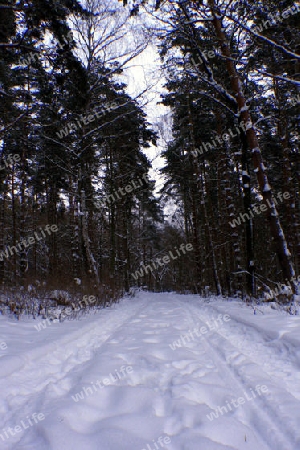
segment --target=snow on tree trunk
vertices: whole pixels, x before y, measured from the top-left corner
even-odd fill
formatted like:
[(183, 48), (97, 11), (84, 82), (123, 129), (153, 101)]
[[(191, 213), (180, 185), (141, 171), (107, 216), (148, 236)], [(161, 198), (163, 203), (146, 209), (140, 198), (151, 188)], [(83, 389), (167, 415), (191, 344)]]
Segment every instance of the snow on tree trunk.
[[(276, 245), (276, 251), (284, 276), (290, 280), (295, 277), (295, 273), (290, 253), (284, 233), (282, 229), (278, 213), (275, 204), (271, 189), (263, 162), (262, 156), (257, 136), (250, 115), (243, 90), (243, 86), (235, 66), (233, 60), (225, 33), (222, 21), (217, 11), (216, 7), (215, 0), (208, 0), (212, 16), (212, 22), (221, 48), (222, 54), (226, 59), (226, 66), (228, 74), (230, 78), (231, 87), (234, 93), (238, 105), (239, 115), (239, 120), (245, 124), (250, 124), (246, 132), (249, 149), (252, 153), (253, 163), (261, 193), (266, 204), (269, 203), (268, 214), (268, 218), (273, 239)], [(296, 291), (296, 283), (293, 283), (294, 291)]]

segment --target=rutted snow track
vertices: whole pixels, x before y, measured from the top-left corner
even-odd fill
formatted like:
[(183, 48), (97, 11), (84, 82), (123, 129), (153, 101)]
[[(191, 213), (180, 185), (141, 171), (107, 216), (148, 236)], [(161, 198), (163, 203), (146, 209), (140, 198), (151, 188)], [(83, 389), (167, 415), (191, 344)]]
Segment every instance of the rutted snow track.
[[(300, 450), (300, 398), (299, 355), (290, 340), (281, 340), (275, 332), (271, 336), (258, 326), (263, 321), (250, 314), (251, 310), (244, 307), (237, 313), (236, 302), (225, 304), (219, 301), (208, 304), (196, 296), (141, 293), (138, 298), (124, 300), (111, 310), (77, 323), (78, 329), (74, 328), (75, 323), (58, 326), (40, 331), (37, 349), (22, 347), (22, 354), (10, 356), (8, 343), (7, 355), (0, 359), (0, 397), (1, 429), (14, 426), (34, 411), (45, 414), (45, 420), (5, 440), (0, 438), (0, 450), (156, 450), (162, 448), (157, 439), (161, 436), (170, 438), (170, 443), (162, 447), (171, 450)], [(220, 313), (231, 315), (230, 321), (174, 350), (170, 344), (196, 327), (200, 327)], [(207, 417), (213, 412), (255, 389), (257, 385), (267, 385), (268, 393), (246, 401), (211, 420)], [(123, 366), (131, 366), (133, 370), (129, 375), (106, 384), (104, 388), (95, 388), (97, 380), (106, 379)], [(26, 329), (23, 334), (30, 343), (37, 336), (37, 332)], [(300, 327), (299, 317), (289, 318), (288, 327)], [(79, 392), (85, 392), (85, 398), (76, 403), (73, 396)], [(0, 319), (0, 338), (4, 324)], [(18, 333), (22, 323), (13, 330)], [(285, 317), (276, 313), (281, 321)], [(42, 332), (46, 340), (41, 341)]]
[[(223, 367), (224, 379), (228, 379), (228, 384), (236, 387), (234, 398), (241, 396), (246, 392), (254, 388), (253, 373), (260, 373), (260, 377), (257, 381), (259, 385), (267, 385), (270, 392), (267, 397), (256, 395), (255, 399), (251, 397), (251, 407), (249, 420), (267, 444), (271, 444), (271, 448), (293, 449), (296, 441), (300, 442), (300, 433), (294, 415), (290, 414), (289, 421), (292, 422), (292, 427), (282, 422), (282, 414), (288, 412), (288, 403), (292, 403), (295, 398), (300, 398), (299, 386), (293, 385), (293, 395), (285, 384), (285, 373), (280, 372), (288, 365), (291, 374), (292, 372), (298, 379), (299, 373), (299, 363), (295, 366), (269, 347), (267, 341), (254, 329), (239, 326), (238, 321), (232, 323), (223, 323), (220, 328), (216, 327), (209, 339), (202, 339), (208, 353), (214, 354), (214, 362), (218, 368)], [(189, 306), (192, 321), (198, 317), (200, 322), (204, 325), (203, 318), (207, 321), (212, 315), (217, 318), (219, 311), (211, 307), (205, 309), (206, 317), (196, 308)], [(277, 371), (269, 369), (273, 361), (276, 365)], [(279, 410), (284, 397), (284, 412)], [(278, 378), (281, 383), (278, 385)]]
[[(140, 310), (145, 305), (135, 304), (123, 309), (120, 314), (110, 314), (113, 320), (101, 323), (101, 328), (97, 319), (83, 326), (78, 322), (78, 330), (64, 336), (46, 345), (30, 350), (26, 354), (20, 355), (12, 360), (8, 357), (6, 366), (6, 358), (1, 359), (0, 378), (0, 392), (5, 392), (5, 399), (1, 406), (0, 412), (6, 411), (1, 424), (1, 428), (5, 428), (18, 412), (22, 412), (22, 416), (26, 417), (28, 413), (36, 411), (34, 400), (48, 388), (53, 389), (53, 394), (60, 395), (61, 391), (67, 390), (67, 384), (63, 382), (67, 377), (69, 372), (89, 361), (100, 347), (117, 332), (120, 327)], [(11, 381), (7, 387), (7, 376)], [(2, 444), (0, 438), (0, 450)], [(46, 329), (40, 332), (45, 333)]]

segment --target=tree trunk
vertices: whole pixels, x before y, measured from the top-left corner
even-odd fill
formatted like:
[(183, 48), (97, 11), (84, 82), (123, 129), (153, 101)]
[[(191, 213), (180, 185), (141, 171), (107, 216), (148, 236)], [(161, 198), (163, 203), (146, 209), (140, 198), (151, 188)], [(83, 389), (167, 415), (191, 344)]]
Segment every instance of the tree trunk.
[(231, 87), (236, 97), (239, 113), (239, 119), (246, 124), (249, 123), (249, 127), (246, 131), (247, 142), (252, 153), (253, 163), (261, 193), (265, 203), (271, 205), (268, 208), (268, 219), (270, 226), (272, 236), (276, 246), (276, 251), (284, 276), (293, 282), (294, 293), (298, 289), (293, 279), (295, 277), (295, 273), (290, 253), (288, 249), (286, 238), (283, 232), (268, 179), (260, 150), (257, 136), (253, 125), (244, 94), (241, 80), (238, 74), (235, 66), (233, 60), (224, 30), (222, 21), (216, 7), (215, 0), (208, 0), (213, 18), (212, 22), (220, 45), (222, 54), (226, 59), (226, 67), (230, 79)]
[[(246, 244), (247, 272), (246, 276), (247, 284), (247, 291), (254, 296), (256, 295), (255, 271), (254, 252), (254, 223), (253, 219), (249, 213), (250, 219), (246, 221), (245, 225), (246, 235)], [(248, 144), (246, 136), (242, 130), (241, 134), (242, 146), (242, 174), (244, 211), (247, 213), (251, 210), (251, 193), (250, 178), (248, 160)]]
[(93, 273), (98, 286), (100, 285), (100, 281), (98, 271), (97, 264), (93, 254), (91, 250), (90, 244), (90, 240), (88, 231), (87, 220), (87, 214), (85, 194), (84, 190), (81, 190), (81, 197), (82, 229), (83, 241), (85, 249), (86, 255), (88, 261), (89, 267), (92, 272)]

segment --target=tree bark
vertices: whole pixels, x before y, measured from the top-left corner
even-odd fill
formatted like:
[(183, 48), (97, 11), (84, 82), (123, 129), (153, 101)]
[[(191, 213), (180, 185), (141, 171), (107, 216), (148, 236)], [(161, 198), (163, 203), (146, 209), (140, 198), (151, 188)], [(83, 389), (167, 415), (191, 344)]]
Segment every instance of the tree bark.
[(246, 134), (249, 149), (252, 153), (252, 157), (255, 171), (257, 175), (258, 184), (265, 203), (271, 205), (268, 208), (268, 219), (272, 236), (276, 246), (276, 251), (284, 276), (292, 281), (293, 289), (296, 293), (297, 287), (293, 279), (295, 276), (295, 272), (285, 236), (283, 232), (266, 172), (262, 157), (257, 135), (253, 126), (243, 90), (243, 85), (235, 67), (231, 53), (224, 30), (222, 21), (216, 7), (215, 0), (208, 0), (212, 16), (212, 23), (221, 48), (222, 55), (226, 58), (226, 66), (228, 74), (230, 78), (231, 87), (234, 93), (238, 105), (239, 119), (246, 124), (249, 124)]

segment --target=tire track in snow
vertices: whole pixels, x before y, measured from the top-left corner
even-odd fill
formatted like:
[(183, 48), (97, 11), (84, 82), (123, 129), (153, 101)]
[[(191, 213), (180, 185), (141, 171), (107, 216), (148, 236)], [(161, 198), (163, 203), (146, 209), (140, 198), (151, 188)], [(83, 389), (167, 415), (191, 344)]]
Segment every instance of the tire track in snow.
[[(210, 423), (204, 414), (211, 412), (208, 406), (218, 401), (218, 391), (233, 398), (238, 397), (235, 387), (245, 390), (249, 384), (245, 377), (252, 361), (229, 343), (228, 339), (220, 334), (204, 336), (202, 340), (173, 352), (169, 346), (169, 339), (180, 333), (192, 323), (209, 319), (199, 313), (203, 311), (174, 294), (149, 295), (147, 299), (139, 299), (136, 305), (126, 301), (126, 309), (117, 308), (98, 320), (95, 327), (93, 322), (81, 327), (79, 331), (48, 346), (42, 364), (47, 363), (47, 356), (51, 355), (53, 364), (61, 368), (59, 374), (55, 371), (53, 379), (54, 387), (67, 382), (68, 377), (72, 378), (73, 386), (65, 386), (66, 395), (73, 387), (76, 376), (84, 374), (84, 384), (88, 384), (98, 373), (98, 369), (109, 360), (112, 366), (122, 360), (135, 367), (133, 374), (122, 386), (104, 390), (103, 398), (89, 397), (74, 408), (71, 400), (65, 405), (66, 396), (47, 398), (47, 388), (51, 371), (48, 367), (47, 384), (37, 392), (35, 386), (25, 386), (29, 392), (28, 404), (24, 404), (25, 398), (20, 390), (16, 389), (17, 395), (21, 396), (21, 406), (15, 404), (17, 413), (22, 407), (22, 417), (28, 409), (31, 414), (42, 403), (43, 407), (40, 411), (46, 413), (51, 421), (41, 424), (41, 430), (35, 431), (30, 441), (32, 445), (28, 447), (26, 434), (22, 434), (16, 446), (8, 450), (28, 448), (34, 450), (49, 449), (52, 441), (49, 436), (63, 435), (69, 437), (71, 433), (78, 449), (96, 448), (106, 450), (110, 448), (123, 448), (125, 435), (116, 439), (111, 447), (102, 443), (103, 435), (109, 423), (109, 433), (116, 433), (124, 422), (123, 433), (130, 427), (135, 431), (127, 435), (128, 439), (137, 437), (135, 427), (148, 432), (148, 420), (154, 420), (159, 434), (163, 431), (172, 437), (171, 448), (175, 450), (214, 448), (247, 449), (296, 450), (296, 446), (288, 448), (287, 433), (278, 421), (278, 414), (274, 417), (261, 409), (267, 403), (260, 397), (261, 403), (241, 406), (236, 414), (228, 415), (223, 423), (221, 418)], [(221, 444), (222, 437), (226, 438), (226, 423), (233, 425), (233, 441), (241, 444)], [(93, 446), (87, 444), (91, 430), (98, 429), (99, 442)], [(78, 348), (75, 359), (70, 355), (61, 355), (57, 348), (58, 342), (66, 352)], [(267, 436), (266, 428), (278, 427), (273, 436)], [(64, 448), (61, 439), (52, 446), (53, 450)], [(228, 367), (228, 355), (237, 354), (230, 362), (234, 367)], [(127, 402), (132, 396), (138, 400), (136, 406)], [(43, 369), (39, 375), (39, 380), (43, 382), (46, 373)], [(88, 427), (82, 423), (89, 411)], [(247, 442), (244, 443), (243, 431), (247, 431)], [(138, 449), (146, 446), (142, 444), (129, 447)], [(82, 361), (78, 359), (78, 351), (82, 351)], [(246, 374), (238, 371), (246, 366)], [(87, 438), (84, 444), (80, 444), (82, 437)], [(22, 375), (32, 375), (29, 370)], [(256, 376), (251, 376), (252, 386)], [(36, 365), (40, 364), (35, 353)], [(19, 422), (13, 417), (13, 423)], [(148, 415), (144, 416), (145, 407)]]
[[(263, 335), (263, 331), (258, 331), (255, 327), (242, 320), (241, 321), (231, 316), (230, 324), (226, 323), (218, 330), (218, 334), (222, 336), (227, 340), (241, 353), (248, 357), (253, 362), (259, 365), (264, 364), (263, 371), (269, 375), (272, 379), (277, 378), (280, 383), (284, 382), (286, 391), (296, 399), (300, 401), (300, 362), (297, 360), (292, 361), (294, 356), (291, 350), (292, 344), (287, 341), (280, 341)], [(240, 331), (241, 325), (249, 330), (252, 338), (247, 340), (247, 346), (243, 346), (243, 351), (235, 342), (236, 338), (241, 336)], [(294, 383), (294, 380), (290, 381), (289, 376), (290, 373), (298, 374), (299, 382), (298, 388)], [(221, 310), (212, 305), (208, 307), (218, 314), (224, 314)], [(269, 344), (271, 344), (276, 343), (276, 347), (272, 348)], [(243, 337), (245, 342), (247, 338), (246, 333)], [(277, 354), (280, 349), (281, 355)], [(283, 367), (285, 370), (283, 373)]]
[[(16, 415), (17, 417), (22, 409), (21, 417), (26, 417), (26, 415), (36, 411), (35, 400), (50, 383), (56, 384), (62, 380), (77, 366), (87, 362), (93, 357), (94, 352), (99, 350), (104, 344), (116, 334), (123, 325), (139, 314), (141, 310), (145, 308), (145, 302), (132, 304), (128, 303), (121, 311), (113, 309), (109, 311), (112, 314), (118, 312), (118, 314), (114, 314), (113, 320), (109, 321), (106, 317), (101, 317), (101, 313), (93, 322), (86, 325), (75, 332), (70, 333), (67, 337), (59, 340), (44, 347), (40, 347), (36, 353), (33, 349), (24, 356), (24, 364), (22, 368), (10, 374), (10, 385), (8, 388), (5, 377), (0, 378), (0, 392), (4, 393), (4, 389), (3, 385), (5, 382), (5, 398), (0, 399), (0, 412), (5, 410), (5, 420), (1, 423), (0, 428), (5, 428), (6, 424), (13, 422)], [(77, 347), (77, 352), (74, 356), (74, 348)], [(41, 351), (45, 355), (40, 358)], [(11, 410), (11, 414), (7, 414), (7, 410)], [(14, 420), (17, 423), (19, 419)]]
[[(168, 342), (170, 334), (163, 338), (166, 323), (177, 332), (190, 323), (190, 314), (183, 309), (183, 303), (175, 300), (173, 296), (171, 305), (164, 301), (154, 302), (146, 307), (143, 316), (144, 320), (134, 331), (135, 335), (144, 334), (141, 338), (141, 347), (136, 347), (137, 351), (131, 364), (139, 367), (139, 371), (135, 371), (131, 379), (132, 387), (152, 386), (154, 391), (154, 397), (152, 405), (155, 417), (162, 419), (162, 428), (165, 433), (172, 438), (173, 445), (176, 450), (187, 448), (184, 443), (186, 434), (194, 441), (201, 440), (200, 448), (205, 448), (205, 445), (210, 445), (210, 448), (221, 448), (214, 433), (207, 436), (205, 412), (208, 407), (204, 400), (211, 395), (204, 393), (205, 389), (215, 389), (200, 379), (204, 375), (209, 376), (214, 370), (214, 366), (209, 363), (211, 359), (210, 351), (199, 349), (183, 349), (181, 354), (171, 351)], [(271, 450), (270, 446), (265, 446), (264, 441), (253, 428), (252, 432), (251, 441), (254, 445), (253, 449)], [(150, 347), (142, 354), (138, 351), (145, 343)], [(200, 411), (195, 416), (191, 409), (191, 404)], [(154, 331), (152, 340), (148, 338), (150, 327)], [(229, 449), (241, 449), (237, 446), (225, 446)], [(129, 336), (127, 344), (131, 345), (131, 340)], [(240, 437), (235, 441), (241, 441)], [(199, 367), (203, 364), (204, 369)]]
[[(216, 365), (220, 373), (226, 373), (226, 378), (231, 381), (230, 385), (234, 384), (238, 385), (241, 391), (241, 395), (248, 388), (253, 388), (253, 384), (249, 383), (242, 374), (242, 367), (251, 364), (259, 365), (248, 356), (236, 347), (223, 335), (216, 329), (213, 334), (201, 340), (219, 364)], [(259, 416), (259, 420), (253, 423), (253, 429), (257, 429), (262, 439), (270, 446), (270, 450), (278, 449), (279, 450), (298, 450), (299, 446), (299, 435), (295, 437), (295, 430), (285, 428), (276, 410), (276, 406), (273, 407), (267, 400), (265, 396), (255, 398), (255, 403), (247, 403), (247, 406), (252, 408), (257, 416)], [(191, 318), (191, 323), (195, 323), (195, 317), (205, 326), (205, 322), (211, 320), (211, 316), (204, 317), (199, 311), (199, 309), (190, 305), (184, 304), (185, 308), (189, 310)], [(229, 365), (226, 359), (226, 354), (222, 352), (223, 346), (228, 348), (228, 352), (231, 351), (230, 346), (235, 352), (235, 358), (242, 355), (243, 362), (238, 357), (236, 367)], [(272, 434), (266, 435), (266, 430), (272, 430)], [(235, 394), (234, 398), (238, 398), (238, 394)], [(214, 345), (212, 342), (213, 338), (215, 341)], [(298, 438), (298, 445), (295, 443)], [(267, 412), (263, 409), (267, 407)], [(246, 374), (249, 369), (247, 366)], [(224, 327), (228, 327), (227, 323)], [(215, 339), (217, 335), (219, 339)], [(267, 385), (271, 383), (265, 382)], [(262, 384), (261, 379), (259, 384)], [(287, 444), (287, 438), (289, 441)]]

